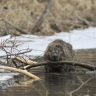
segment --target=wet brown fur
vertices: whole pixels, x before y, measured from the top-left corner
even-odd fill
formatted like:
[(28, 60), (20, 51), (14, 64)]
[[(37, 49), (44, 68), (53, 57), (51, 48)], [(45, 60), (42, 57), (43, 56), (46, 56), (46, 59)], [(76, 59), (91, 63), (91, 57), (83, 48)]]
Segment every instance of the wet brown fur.
[[(67, 60), (68, 59), (72, 59), (73, 55), (73, 51), (72, 46), (71, 44), (67, 43), (64, 41), (60, 39), (56, 39), (56, 40), (50, 43), (47, 48), (44, 54), (44, 56), (45, 60), (52, 61), (53, 61), (52, 58), (51, 58), (54, 53), (58, 50), (59, 51), (57, 55), (58, 59), (55, 61)], [(57, 48), (57, 49), (56, 50), (56, 48)], [(53, 53), (53, 51), (54, 51), (54, 52)]]
[(64, 41), (60, 39), (57, 39), (55, 40), (49, 44), (44, 54), (44, 56), (45, 60), (49, 62), (49, 64), (45, 66), (45, 70), (46, 72), (50, 72), (51, 71), (52, 73), (53, 69), (56, 69), (58, 72), (58, 70), (62, 70), (62, 66), (52, 65), (51, 66), (50, 62), (55, 62), (65, 60), (72, 60), (73, 56), (73, 52), (72, 45), (68, 43), (67, 43)]

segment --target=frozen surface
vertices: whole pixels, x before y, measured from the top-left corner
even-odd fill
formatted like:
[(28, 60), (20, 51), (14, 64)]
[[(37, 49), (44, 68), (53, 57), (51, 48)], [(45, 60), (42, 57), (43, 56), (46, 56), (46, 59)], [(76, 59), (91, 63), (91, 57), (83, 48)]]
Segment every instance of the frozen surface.
[[(10, 41), (14, 41), (14, 40), (18, 43), (16, 44), (21, 44), (16, 48), (19, 50), (23, 51), (23, 50), (28, 48), (33, 50), (31, 51), (33, 52), (27, 53), (25, 54), (29, 55), (33, 55), (35, 56), (39, 55), (39, 56), (44, 54), (44, 52), (46, 48), (49, 43), (56, 39), (61, 39), (72, 44), (74, 50), (75, 49), (83, 49), (96, 48), (96, 28), (94, 27), (90, 27), (90, 28), (82, 30), (73, 30), (69, 32), (65, 32), (57, 33), (53, 36), (42, 36), (28, 35), (24, 35), (13, 38), (12, 39), (10, 35), (2, 37), (0, 37), (0, 42), (2, 43), (4, 40), (9, 39)], [(0, 50), (0, 55), (3, 56), (1, 55), (6, 55), (6, 53), (4, 51)], [(17, 53), (16, 52), (16, 50), (11, 50), (11, 52)], [(10, 52), (10, 49), (11, 48), (7, 49), (9, 48), (5, 49)], [(8, 45), (11, 45), (9, 42)]]

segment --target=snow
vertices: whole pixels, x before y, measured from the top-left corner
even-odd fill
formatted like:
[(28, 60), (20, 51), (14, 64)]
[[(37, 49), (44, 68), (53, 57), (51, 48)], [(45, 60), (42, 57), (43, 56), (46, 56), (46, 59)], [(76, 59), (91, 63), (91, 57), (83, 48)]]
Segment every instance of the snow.
[[(13, 77), (14, 75), (18, 75), (20, 73), (16, 73), (11, 72), (7, 73), (0, 73), (0, 81), (3, 81), (7, 80)], [(2, 82), (0, 82), (0, 83), (1, 83)]]
[[(0, 38), (1, 41), (5, 40), (9, 38), (9, 40), (13, 40), (15, 39), (20, 46), (17, 47), (18, 50), (28, 49), (26, 48), (32, 49), (32, 52), (26, 54), (28, 55), (32, 55), (36, 56), (39, 55), (39, 56), (44, 54), (44, 52), (46, 49), (47, 45), (51, 42), (56, 39), (61, 39), (72, 44), (74, 50), (75, 49), (83, 49), (96, 48), (96, 28), (94, 27), (89, 27), (88, 29), (80, 30), (73, 30), (69, 32), (63, 32), (54, 34), (56, 35), (50, 36), (42, 36), (28, 35), (24, 35), (16, 37), (10, 38), (11, 37), (10, 35), (3, 37)], [(0, 51), (1, 54), (0, 55), (5, 55), (7, 54), (3, 51)]]
[(10, 76), (6, 76), (2, 75), (4, 76), (0, 76), (0, 81), (7, 80), (13, 77), (9, 75)]
[(46, 48), (49, 43), (56, 39), (61, 39), (72, 44), (74, 50), (75, 49), (83, 49), (96, 48), (96, 41), (95, 43), (96, 39), (96, 28), (90, 27), (90, 28), (82, 30), (73, 30), (69, 32), (65, 32), (57, 33), (53, 36), (36, 36), (32, 35), (28, 36), (30, 35), (26, 36), (28, 35), (24, 36), (23, 34), (23, 36), (18, 38), (18, 39), (22, 38), (21, 39), (26, 41), (29, 40), (30, 40), (30, 42), (26, 42), (21, 46), (20, 46), (17, 48), (24, 49), (27, 47), (33, 49), (34, 49), (31, 54), (32, 55), (39, 55), (43, 53), (44, 53), (44, 52)]
[[(12, 37), (12, 39), (10, 35), (2, 37), (0, 37), (0, 42), (2, 42), (7, 39), (11, 40), (9, 41), (14, 41), (14, 40), (18, 43), (16, 44), (20, 44), (21, 45), (17, 47), (18, 50), (22, 50), (23, 52), (23, 50), (28, 48), (33, 50), (31, 51), (33, 52), (27, 53), (25, 54), (29, 55), (38, 56), (39, 54), (39, 56), (43, 55), (45, 50), (46, 50), (47, 45), (51, 42), (56, 39), (61, 39), (72, 44), (74, 50), (75, 49), (85, 49), (96, 48), (96, 27), (89, 27), (89, 28), (81, 30), (72, 30), (69, 32), (65, 32), (55, 33), (55, 35), (51, 36), (42, 36), (28, 35), (24, 35), (16, 37)], [(7, 54), (4, 51), (0, 50), (0, 56), (5, 55)], [(9, 49), (8, 49), (9, 51), (11, 50)], [(16, 51), (15, 49), (14, 53)], [(8, 44), (10, 45), (9, 42)]]

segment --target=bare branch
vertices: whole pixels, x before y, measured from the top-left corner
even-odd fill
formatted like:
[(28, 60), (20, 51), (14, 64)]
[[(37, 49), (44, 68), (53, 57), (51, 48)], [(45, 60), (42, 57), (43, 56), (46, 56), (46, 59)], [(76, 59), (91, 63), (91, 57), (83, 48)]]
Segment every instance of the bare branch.
[(87, 81), (83, 82), (82, 83), (78, 88), (70, 92), (70, 96), (72, 96), (73, 93), (79, 90), (86, 84), (91, 80), (95, 78), (96, 78), (96, 77), (91, 77), (93, 78), (89, 78)]
[(35, 79), (39, 80), (40, 78), (36, 76), (25, 70), (15, 68), (11, 67), (4, 66), (0, 66), (0, 70), (1, 69), (9, 70), (17, 72), (22, 73), (34, 79)]
[(50, 11), (51, 8), (54, 2), (54, 0), (49, 0), (48, 4), (46, 5), (45, 9), (42, 14), (40, 18), (35, 25), (32, 30), (32, 33), (38, 32), (37, 31), (41, 25), (44, 21)]
[(73, 61), (75, 62), (71, 61), (63, 61), (59, 62), (38, 62), (40, 63), (30, 65), (27, 67), (25, 68), (28, 69), (34, 67), (40, 66), (48, 64), (53, 64), (57, 65), (55, 64), (60, 65), (61, 64), (62, 65), (66, 65), (64, 64), (69, 65), (78, 66), (91, 70), (96, 70), (96, 66), (94, 66), (90, 64), (82, 63), (77, 62)]
[(32, 64), (36, 64), (37, 62), (30, 60), (26, 60), (25, 58), (18, 56), (19, 57), (15, 57), (15, 59), (23, 63), (31, 65)]
[[(14, 54), (7, 52), (9, 53), (8, 56), (20, 55), (21, 54), (27, 53), (33, 51), (31, 49), (29, 50), (27, 50), (23, 52), (15, 53)], [(0, 56), (0, 58), (5, 57), (7, 56), (5, 54), (4, 56)]]
[(13, 27), (18, 31), (23, 34), (27, 34), (27, 31), (24, 30), (15, 25), (11, 22), (7, 20), (4, 21)]

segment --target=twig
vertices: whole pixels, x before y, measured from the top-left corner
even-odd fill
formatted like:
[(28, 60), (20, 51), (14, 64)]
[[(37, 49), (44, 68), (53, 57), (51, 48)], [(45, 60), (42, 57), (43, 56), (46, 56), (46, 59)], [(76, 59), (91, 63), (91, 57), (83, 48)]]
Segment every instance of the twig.
[(12, 61), (16, 68), (20, 68), (19, 67), (16, 63), (14, 59), (12, 59)]
[[(27, 53), (33, 51), (31, 49), (23, 52), (13, 54), (8, 52), (6, 53), (9, 53), (8, 56), (20, 55), (21, 54)], [(5, 57), (7, 56), (5, 54), (4, 56), (0, 56), (0, 58)]]

